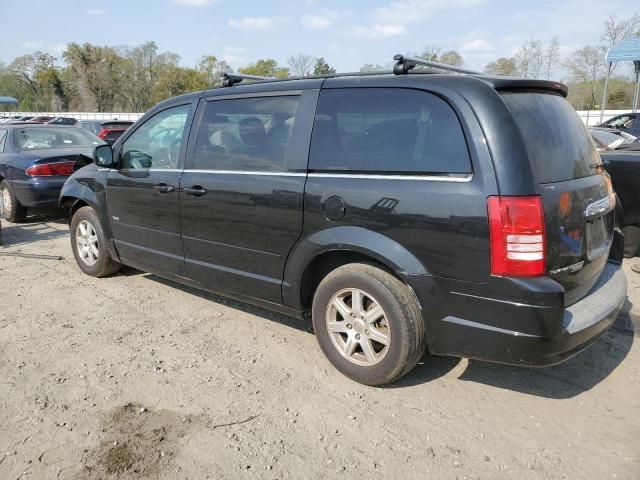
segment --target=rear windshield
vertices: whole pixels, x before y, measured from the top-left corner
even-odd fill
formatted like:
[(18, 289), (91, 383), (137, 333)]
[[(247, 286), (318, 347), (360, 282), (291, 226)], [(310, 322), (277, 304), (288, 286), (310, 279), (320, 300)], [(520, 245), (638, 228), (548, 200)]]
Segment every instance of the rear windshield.
[(539, 183), (548, 183), (581, 178), (595, 174), (601, 162), (600, 157), (586, 128), (571, 105), (562, 96), (548, 93), (503, 93), (503, 98), (521, 132), (534, 173)]
[(103, 128), (112, 129), (125, 129), (125, 130), (130, 126), (131, 126), (133, 122), (105, 122), (103, 123), (102, 124)]
[(103, 144), (104, 142), (93, 134), (85, 130), (68, 127), (34, 127), (15, 130), (14, 135), (14, 140), (16, 147), (20, 150), (30, 150), (53, 149), (67, 148), (81, 146), (94, 146)]

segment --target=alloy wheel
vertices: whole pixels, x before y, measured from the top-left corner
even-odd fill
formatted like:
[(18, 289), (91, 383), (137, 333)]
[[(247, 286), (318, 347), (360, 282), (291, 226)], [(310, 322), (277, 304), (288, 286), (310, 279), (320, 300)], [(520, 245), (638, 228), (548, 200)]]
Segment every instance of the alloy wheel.
[(344, 358), (359, 366), (372, 366), (383, 360), (387, 354), (391, 343), (391, 332), (386, 314), (378, 302), (369, 294), (361, 289), (350, 288), (341, 290), (333, 295), (328, 305), (326, 313), (326, 327), (333, 345)]
[(97, 263), (99, 255), (98, 237), (95, 229), (91, 223), (83, 219), (78, 225), (76, 229), (76, 249), (79, 256), (83, 262), (88, 266), (92, 266)]

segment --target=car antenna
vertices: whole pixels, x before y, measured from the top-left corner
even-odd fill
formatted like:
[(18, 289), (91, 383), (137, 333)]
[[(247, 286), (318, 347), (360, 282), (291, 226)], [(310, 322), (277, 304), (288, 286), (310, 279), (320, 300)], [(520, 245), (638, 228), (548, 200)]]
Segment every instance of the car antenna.
[(437, 69), (465, 74), (478, 74), (481, 72), (474, 71), (451, 65), (440, 63), (435, 61), (411, 57), (399, 54), (396, 54), (393, 58), (396, 62), (393, 68), (393, 73), (396, 75), (403, 75), (407, 74), (418, 65), (428, 66)]
[(226, 72), (222, 74), (222, 87), (230, 87), (236, 84), (240, 83), (244, 80), (260, 80), (258, 81), (267, 80), (275, 80), (275, 77), (270, 77), (251, 75), (247, 74), (227, 73)]

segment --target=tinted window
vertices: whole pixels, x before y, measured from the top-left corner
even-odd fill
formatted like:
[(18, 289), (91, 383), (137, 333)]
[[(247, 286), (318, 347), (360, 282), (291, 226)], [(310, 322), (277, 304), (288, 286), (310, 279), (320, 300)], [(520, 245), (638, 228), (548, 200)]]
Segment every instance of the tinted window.
[(18, 129), (14, 131), (14, 144), (20, 150), (29, 150), (60, 149), (81, 146), (91, 146), (100, 145), (104, 143), (103, 141), (94, 135), (81, 129), (58, 127), (32, 127), (28, 128)]
[(90, 122), (79, 122), (78, 125), (80, 128), (88, 130), (94, 133), (98, 133), (95, 130), (94, 125)]
[(123, 129), (125, 130), (130, 127), (133, 123), (134, 122), (103, 122), (101, 126), (102, 128), (111, 129)]
[(310, 169), (320, 171), (388, 172), (399, 173), (471, 173), (471, 162), (460, 122), (450, 105), (440, 98), (429, 93), (405, 89), (364, 88), (356, 89), (322, 90), (314, 123), (310, 156)]
[(604, 124), (612, 128), (632, 128), (634, 125), (635, 117), (628, 115), (622, 115), (609, 120)]
[(521, 132), (534, 173), (541, 184), (585, 177), (594, 174), (601, 161), (587, 130), (571, 105), (562, 96), (546, 93), (504, 93), (503, 98), (514, 118), (516, 124)]
[(5, 130), (0, 130), (0, 152), (4, 152), (5, 144), (7, 135), (7, 131)]
[(191, 105), (183, 105), (162, 111), (147, 120), (125, 141), (122, 151), (122, 168), (129, 169), (175, 169), (178, 165), (178, 157), (181, 147), (186, 121)]
[(207, 104), (198, 130), (194, 155), (194, 168), (208, 170), (287, 171), (287, 152), (299, 102), (299, 96), (284, 96), (282, 97), (266, 97), (211, 101)]

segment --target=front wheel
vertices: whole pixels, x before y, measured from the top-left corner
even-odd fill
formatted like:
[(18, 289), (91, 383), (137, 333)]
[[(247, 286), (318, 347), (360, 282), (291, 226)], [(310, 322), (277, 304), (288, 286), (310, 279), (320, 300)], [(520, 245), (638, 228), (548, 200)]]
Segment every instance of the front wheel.
[(313, 300), (312, 319), (318, 343), (328, 359), (341, 373), (360, 383), (376, 386), (392, 382), (402, 377), (414, 367), (426, 350), (426, 331), (418, 302), (408, 287), (394, 276), (372, 265), (359, 263), (345, 265), (336, 269), (324, 278), (318, 287)]
[(113, 260), (107, 247), (107, 242), (97, 216), (93, 209), (89, 207), (82, 207), (74, 213), (71, 223), (71, 243), (74, 256), (78, 265), (83, 272), (94, 277), (103, 277), (108, 276), (120, 270), (121, 264)]

